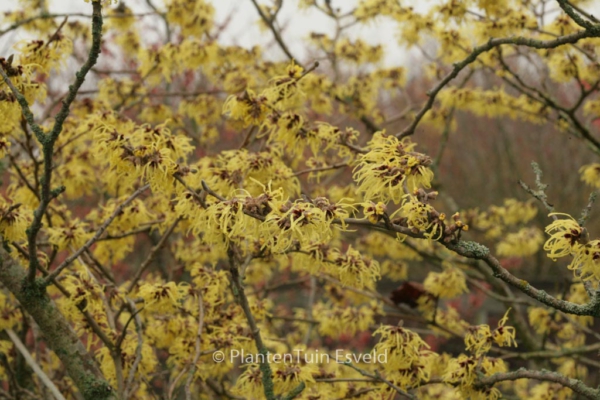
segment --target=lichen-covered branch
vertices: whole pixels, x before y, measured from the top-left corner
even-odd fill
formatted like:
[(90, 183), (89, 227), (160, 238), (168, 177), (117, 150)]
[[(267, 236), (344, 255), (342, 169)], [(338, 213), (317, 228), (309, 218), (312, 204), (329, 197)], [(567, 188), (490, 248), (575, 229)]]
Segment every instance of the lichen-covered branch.
[(599, 395), (599, 391), (585, 385), (582, 381), (565, 376), (558, 373), (543, 370), (539, 371), (527, 370), (523, 368), (516, 371), (504, 373), (499, 373), (486, 377), (481, 377), (477, 382), (477, 386), (491, 386), (497, 383), (507, 381), (513, 381), (521, 379), (532, 379), (542, 381), (554, 382), (570, 389), (584, 397), (590, 399), (597, 399)]
[(537, 289), (524, 280), (520, 279), (508, 272), (490, 252), (488, 248), (478, 243), (470, 241), (461, 241), (456, 244), (447, 244), (446, 247), (460, 255), (470, 258), (478, 259), (484, 261), (492, 270), (495, 277), (502, 280), (531, 297), (546, 305), (569, 314), (579, 315), (600, 316), (600, 299), (594, 298), (587, 304), (582, 305), (559, 299), (542, 290)]
[(43, 286), (36, 281), (31, 284), (26, 278), (26, 272), (11, 256), (4, 248), (0, 246), (0, 281), (16, 298), (25, 311), (31, 316), (40, 328), (46, 343), (55, 353), (63, 364), (69, 376), (86, 400), (102, 400), (112, 398), (113, 389), (104, 378), (95, 361), (87, 351), (70, 325), (47, 294)]

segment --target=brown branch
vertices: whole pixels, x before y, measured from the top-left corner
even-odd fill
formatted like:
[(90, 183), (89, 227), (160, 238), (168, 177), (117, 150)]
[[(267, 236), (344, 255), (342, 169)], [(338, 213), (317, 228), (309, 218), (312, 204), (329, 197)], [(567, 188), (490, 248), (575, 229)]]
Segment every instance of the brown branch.
[(590, 345), (570, 348), (566, 348), (558, 350), (544, 350), (529, 352), (513, 352), (502, 355), (498, 358), (505, 359), (517, 358), (526, 360), (533, 359), (556, 359), (561, 357), (572, 356), (586, 353), (600, 350), (600, 344), (599, 342)]
[[(139, 313), (134, 313), (134, 318), (138, 340), (138, 344), (136, 348), (136, 357), (132, 366), (129, 372), (129, 374), (125, 385), (123, 398), (126, 399), (129, 397), (129, 391), (133, 392), (132, 387), (133, 381), (138, 367), (141, 361), (142, 357), (143, 336), (142, 333), (142, 322)], [(135, 308), (134, 303), (128, 299), (128, 303), (132, 313)]]
[(130, 309), (131, 314), (129, 318), (125, 324), (122, 330), (122, 332), (114, 346), (117, 351), (121, 351), (121, 346), (127, 334), (127, 330), (129, 325), (134, 319), (137, 314), (141, 312), (144, 308), (144, 306), (143, 306), (139, 309), (135, 309), (137, 308)]
[(56, 116), (52, 130), (47, 134), (37, 125), (24, 95), (15, 87), (2, 67), (0, 67), (0, 74), (18, 101), (25, 119), (42, 145), (42, 150), (44, 157), (44, 175), (41, 181), (41, 201), (34, 213), (34, 218), (27, 232), (28, 247), (30, 252), (28, 279), (32, 284), (35, 277), (39, 264), (37, 257), (37, 246), (36, 241), (37, 235), (42, 227), (42, 219), (50, 202), (66, 189), (62, 187), (52, 190), (51, 185), (54, 145), (62, 130), (64, 122), (68, 116), (70, 107), (76, 96), (79, 89), (83, 83), (88, 72), (96, 63), (101, 51), (102, 25), (102, 2), (95, 1), (91, 3), (93, 7), (92, 24), (92, 44), (86, 62), (76, 74), (75, 82), (69, 87), (69, 92)]
[[(5, 34), (22, 26), (40, 19), (48, 19), (61, 18), (78, 17), (94, 19), (94, 15), (87, 14), (83, 13), (54, 13), (52, 14), (43, 14), (21, 20), (12, 24), (5, 29), (0, 31), (0, 36)], [(129, 14), (117, 14), (107, 15), (102, 18), (114, 18), (137, 17), (143, 17), (156, 15), (156, 13), (152, 12), (147, 13)]]
[(588, 91), (582, 91), (580, 98), (571, 108), (567, 108), (560, 105), (546, 94), (534, 87), (525, 83), (522, 78), (509, 67), (504, 60), (501, 53), (499, 53), (499, 61), (505, 71), (509, 73), (514, 78), (517, 83), (515, 83), (506, 77), (501, 78), (511, 86), (531, 99), (547, 106), (557, 111), (559, 117), (569, 119), (580, 134), (589, 144), (596, 153), (600, 153), (600, 143), (580, 121), (575, 114), (585, 98), (594, 91), (593, 87)]
[(594, 191), (590, 194), (589, 198), (588, 203), (585, 208), (584, 208), (580, 217), (578, 221), (578, 224), (583, 227), (585, 224), (590, 215), (592, 207), (596, 200), (598, 195), (598, 191)]
[[(129, 236), (131, 236), (150, 231), (153, 227), (143, 227), (145, 228), (140, 228), (118, 234), (111, 235), (107, 235), (103, 238), (99, 238), (98, 241), (102, 241), (117, 240), (125, 238)], [(160, 221), (156, 223), (159, 223), (163, 221)]]
[(454, 64), (452, 70), (437, 84), (427, 93), (429, 98), (415, 117), (411, 124), (407, 126), (404, 130), (396, 135), (400, 139), (414, 134), (418, 125), (425, 115), (432, 107), (439, 92), (465, 68), (469, 65), (477, 60), (478, 56), (495, 48), (504, 45), (526, 46), (538, 49), (549, 49), (558, 47), (567, 44), (572, 44), (589, 37), (596, 37), (600, 35), (600, 26), (593, 26), (592, 28), (579, 31), (575, 33), (563, 36), (553, 40), (544, 41), (523, 37), (492, 38), (485, 44), (475, 47), (471, 53), (463, 60)]
[(151, 249), (150, 253), (146, 259), (142, 263), (139, 267), (129, 285), (127, 289), (126, 288), (126, 293), (129, 293), (135, 286), (145, 271), (150, 265), (156, 256), (157, 256), (158, 252), (165, 244), (177, 225), (181, 220), (181, 218), (177, 218), (171, 225), (163, 235), (157, 244)]
[[(582, 18), (574, 9), (573, 5), (569, 1), (565, 0), (556, 0), (562, 10), (573, 20), (576, 24), (585, 29), (593, 29), (595, 25), (591, 22)], [(580, 9), (576, 11), (582, 12)], [(588, 14), (583, 14), (587, 16), (588, 18)]]
[[(537, 190), (532, 189), (525, 183), (521, 180), (518, 181), (519, 185), (527, 192), (542, 203), (549, 213), (554, 213), (554, 206), (548, 202), (547, 196), (545, 191), (549, 185), (541, 183), (542, 172), (539, 166), (536, 162), (532, 162), (531, 165), (533, 170), (536, 177), (535, 181)], [(558, 218), (554, 215), (551, 217), (555, 220)]]
[(200, 204), (203, 208), (207, 208), (205, 196), (201, 192), (200, 194), (195, 190), (188, 185), (179, 174), (174, 174), (173, 177), (185, 187)]
[(65, 400), (64, 396), (60, 392), (54, 384), (43, 371), (33, 358), (23, 343), (15, 332), (11, 329), (6, 329), (6, 332), (13, 343), (28, 364), (43, 383), (50, 391), (56, 400)]
[(318, 172), (325, 171), (342, 168), (348, 166), (347, 162), (343, 163), (340, 163), (327, 166), (320, 167), (307, 169), (303, 170), (293, 173), (290, 177), (298, 176), (314, 172)]

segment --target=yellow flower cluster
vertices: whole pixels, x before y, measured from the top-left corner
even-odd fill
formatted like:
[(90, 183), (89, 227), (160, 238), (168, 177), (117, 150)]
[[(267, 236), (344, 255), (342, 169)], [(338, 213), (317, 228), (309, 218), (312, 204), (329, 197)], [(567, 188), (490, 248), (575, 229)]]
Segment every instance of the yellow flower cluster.
[(538, 228), (533, 227), (529, 228), (523, 228), (515, 233), (507, 233), (497, 245), (497, 253), (502, 256), (513, 257), (523, 257), (530, 256), (537, 253), (544, 241), (543, 233)]
[(516, 346), (515, 333), (514, 327), (509, 326), (505, 326), (508, 319), (508, 315), (509, 309), (498, 323), (498, 327), (492, 331), (489, 326), (485, 324), (476, 326), (469, 329), (465, 338), (466, 349), (471, 351), (477, 358), (488, 352), (491, 348), (493, 342), (502, 347), (505, 346)]
[(600, 164), (595, 163), (587, 165), (581, 167), (579, 171), (581, 175), (581, 180), (590, 186), (597, 188), (600, 188)]
[(490, 206), (488, 210), (483, 212), (475, 210), (466, 214), (474, 214), (473, 219), (470, 223), (477, 229), (485, 232), (487, 237), (496, 239), (505, 234), (506, 230), (517, 225), (526, 223), (532, 220), (537, 214), (537, 208), (532, 201), (522, 202), (515, 199), (505, 199), (503, 206)]
[(181, 28), (181, 32), (183, 36), (193, 36), (200, 37), (210, 31), (213, 25), (213, 19), (215, 11), (213, 6), (210, 3), (203, 0), (190, 2), (186, 0), (166, 0), (167, 12), (166, 17), (169, 22)]
[(404, 184), (412, 191), (421, 188), (430, 188), (434, 173), (427, 167), (431, 164), (431, 159), (427, 156), (414, 151), (415, 144), (405, 140), (399, 141), (396, 137), (377, 131), (368, 145), (369, 152), (360, 157), (354, 172), (354, 178), (367, 200), (380, 200), (384, 202), (391, 200), (397, 204), (405, 197)]
[(402, 388), (406, 388), (417, 385), (422, 382), (426, 382), (430, 379), (431, 368), (435, 358), (435, 353), (429, 350), (429, 346), (423, 341), (419, 335), (409, 329), (398, 326), (382, 326), (372, 334), (381, 336), (379, 341), (374, 347), (373, 352), (377, 354), (387, 354), (387, 362), (382, 366), (388, 378), (397, 384)]
[(441, 299), (451, 299), (463, 293), (467, 292), (467, 288), (465, 276), (461, 270), (449, 263), (445, 262), (443, 271), (439, 273), (435, 272), (430, 272), (423, 282), (425, 289), (434, 296)]

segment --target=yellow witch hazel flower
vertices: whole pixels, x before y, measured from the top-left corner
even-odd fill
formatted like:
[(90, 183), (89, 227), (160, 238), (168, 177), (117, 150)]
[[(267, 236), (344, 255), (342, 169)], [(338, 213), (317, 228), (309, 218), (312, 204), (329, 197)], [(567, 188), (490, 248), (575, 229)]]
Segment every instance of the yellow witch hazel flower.
[[(135, 334), (129, 333), (124, 339), (120, 349), (123, 362), (121, 373), (125, 376), (129, 376), (131, 370), (136, 363), (138, 348), (140, 344)], [(141, 342), (141, 357), (136, 367), (135, 375), (137, 379), (145, 378), (156, 369), (158, 362), (154, 347), (146, 341)], [(101, 347), (96, 353), (102, 372), (112, 385), (116, 385), (117, 381), (117, 376), (115, 368), (115, 364), (112, 360), (112, 356), (110, 350), (106, 347)]]
[[(444, 222), (446, 218), (445, 214), (437, 212), (431, 205), (421, 201), (415, 196), (408, 194), (403, 197), (402, 205), (398, 211), (401, 216), (406, 219), (406, 223), (409, 228), (416, 233), (422, 232), (426, 238), (437, 240), (442, 236), (443, 232)], [(468, 226), (457, 220), (457, 227), (464, 230), (468, 230)], [(430, 193), (434, 195), (438, 193), (437, 192)]]
[(576, 250), (579, 245), (579, 241), (583, 232), (583, 228), (570, 215), (562, 213), (552, 213), (548, 216), (559, 215), (567, 217), (566, 219), (558, 219), (556, 220), (546, 227), (545, 232), (551, 236), (544, 245), (544, 250), (548, 252), (548, 257), (555, 261), (557, 259), (571, 254)]
[(374, 224), (378, 222), (387, 212), (387, 207), (384, 203), (380, 202), (376, 203), (372, 202), (367, 202), (362, 204), (364, 210), (363, 212), (365, 216), (370, 222)]
[(455, 267), (449, 262), (443, 262), (444, 271), (439, 273), (435, 272), (430, 272), (424, 282), (424, 287), (428, 292), (441, 299), (450, 299), (467, 292), (467, 287), (464, 273), (459, 269)]
[(372, 335), (381, 335), (380, 341), (374, 348), (374, 352), (380, 354), (388, 353), (388, 362), (382, 367), (386, 370), (390, 371), (408, 368), (413, 362), (418, 360), (423, 350), (429, 349), (429, 345), (426, 344), (418, 334), (408, 329), (401, 326), (386, 326), (379, 327)]
[(326, 336), (333, 338), (338, 338), (343, 335), (353, 335), (359, 332), (366, 331), (374, 322), (375, 313), (380, 313), (376, 302), (372, 302), (368, 305), (354, 306), (341, 305), (330, 303), (325, 303), (319, 302), (313, 307), (312, 314), (313, 318), (319, 322), (318, 329), (320, 334)]
[(260, 96), (264, 96), (272, 107), (282, 111), (299, 107), (305, 99), (305, 95), (299, 86), (299, 81), (302, 77), (303, 69), (292, 61), (292, 63), (287, 66), (285, 75), (273, 77), (269, 82), (269, 87), (262, 92)]
[(583, 246), (579, 246), (575, 251), (575, 256), (573, 260), (569, 265), (568, 268), (575, 271), (575, 275), (585, 281), (593, 279), (596, 281), (600, 281), (600, 240), (593, 240)]
[(552, 323), (552, 317), (551, 312), (549, 309), (541, 307), (530, 307), (528, 310), (528, 319), (530, 324), (534, 329), (536, 333), (543, 335), (547, 334), (550, 330)]
[(336, 272), (342, 284), (359, 288), (368, 287), (372, 287), (374, 282), (380, 278), (380, 267), (378, 262), (363, 255), (357, 250), (350, 246), (345, 254), (334, 257), (333, 263), (338, 267), (332, 272)]
[(431, 365), (427, 360), (436, 354), (429, 350), (429, 346), (422, 339), (418, 334), (401, 326), (382, 326), (373, 333), (373, 335), (381, 335), (379, 343), (375, 345), (373, 352), (376, 354), (387, 354), (387, 361), (382, 366), (388, 376), (403, 387), (415, 385), (423, 381), (428, 381), (430, 377)]
[(383, 131), (375, 133), (368, 146), (369, 152), (360, 157), (359, 162), (354, 171), (354, 180), (359, 184), (359, 191), (364, 192), (367, 200), (380, 200), (384, 202), (391, 200), (398, 204), (405, 194), (403, 184), (406, 183), (408, 190), (413, 191), (419, 188), (430, 188), (434, 173), (428, 167), (431, 163), (431, 159), (425, 155), (414, 151), (415, 144), (405, 139), (401, 141)]
[(98, 2), (104, 5), (107, 5), (118, 4), (118, 1), (120, 0), (83, 0), (87, 3), (94, 2)]
[(0, 197), (0, 233), (2, 236), (2, 240), (9, 241), (20, 241), (26, 239), (26, 230), (33, 218), (33, 211), (26, 209), (24, 205), (12, 204), (5, 201), (4, 198)]
[(267, 104), (267, 98), (262, 95), (258, 96), (251, 90), (249, 89), (238, 95), (230, 95), (225, 101), (223, 105), (223, 114), (229, 116), (232, 120), (241, 121), (244, 127), (251, 125), (258, 125), (262, 123), (266, 115), (268, 109)]
[(56, 69), (60, 68), (66, 59), (72, 52), (72, 41), (59, 34), (54, 40), (45, 42), (42, 40), (36, 40), (28, 42), (23, 42), (14, 47), (20, 52), (19, 63), (23, 65), (31, 65), (43, 73), (48, 74), (51, 69)]
[(331, 240), (332, 234), (332, 218), (327, 216), (326, 212), (311, 203), (301, 200), (299, 200), (293, 203), (288, 201), (282, 204), (271, 212), (263, 225), (265, 232), (265, 236), (269, 238), (271, 246), (273, 252), (285, 251), (296, 242), (300, 244), (308, 244), (311, 242), (319, 242)]
[(182, 282), (178, 285), (174, 282), (169, 282), (164, 284), (152, 284), (146, 283), (141, 285), (137, 294), (144, 300), (145, 310), (158, 312), (159, 313), (168, 313), (175, 312), (180, 306), (188, 291), (188, 285)]
[(208, 33), (213, 26), (214, 8), (210, 3), (203, 0), (187, 1), (189, 0), (169, 0), (165, 2), (168, 7), (166, 17), (169, 22), (180, 27), (182, 31), (183, 36), (192, 36), (201, 37), (204, 33)]
[(498, 327), (492, 332), (488, 324), (483, 324), (469, 328), (465, 337), (466, 349), (472, 351), (477, 358), (488, 352), (491, 348), (493, 342), (502, 347), (507, 346), (517, 346), (515, 338), (516, 333), (514, 327), (510, 326), (505, 326), (508, 318), (509, 309), (498, 323)]
[(21, 312), (13, 296), (11, 295), (6, 295), (0, 291), (0, 329), (11, 329), (18, 325), (21, 322), (22, 318)]
[(582, 166), (579, 171), (581, 175), (581, 180), (587, 184), (591, 186), (596, 188), (600, 188), (600, 164), (596, 163)]
[(77, 249), (81, 247), (88, 240), (93, 236), (93, 232), (87, 232), (87, 224), (79, 221), (79, 219), (75, 219), (67, 225), (68, 226), (48, 228), (48, 241), (52, 244), (58, 247), (58, 250), (64, 250), (72, 246)]
[(463, 398), (477, 400), (495, 400), (501, 397), (500, 391), (496, 387), (475, 388), (473, 385), (477, 377), (478, 373), (488, 376), (507, 371), (507, 367), (503, 360), (499, 359), (484, 357), (480, 360), (472, 356), (462, 354), (458, 357), (450, 360), (443, 378), (446, 383), (457, 385), (457, 389)]
[(295, 363), (273, 363), (273, 381), (275, 394), (286, 394), (293, 390), (302, 382), (310, 384), (315, 382), (312, 374), (318, 374), (318, 367), (316, 363), (307, 363), (303, 364)]
[(246, 366), (245, 370), (238, 378), (235, 385), (232, 390), (235, 393), (243, 394), (245, 396), (249, 398), (256, 398), (256, 399), (264, 397), (264, 391), (262, 383), (262, 373), (258, 364), (251, 364)]
[(524, 257), (536, 254), (544, 240), (543, 233), (538, 228), (532, 227), (530, 228), (521, 228), (518, 232), (505, 235), (501, 241), (497, 246), (497, 253), (502, 256), (515, 257)]
[[(314, 382), (313, 376), (318, 373), (317, 364), (307, 364), (301, 365), (297, 363), (272, 363), (274, 391), (275, 395), (280, 395), (288, 393), (295, 388), (302, 382)], [(232, 391), (237, 394), (241, 394), (246, 398), (264, 398), (264, 391), (262, 381), (262, 372), (257, 364), (250, 364), (239, 377)]]

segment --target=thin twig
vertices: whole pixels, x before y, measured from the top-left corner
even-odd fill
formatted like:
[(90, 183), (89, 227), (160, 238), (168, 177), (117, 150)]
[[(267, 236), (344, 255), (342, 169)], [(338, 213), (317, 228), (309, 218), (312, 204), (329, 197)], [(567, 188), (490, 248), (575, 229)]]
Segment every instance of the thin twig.
[(350, 362), (343, 362), (342, 365), (349, 367), (355, 370), (365, 377), (368, 377), (380, 382), (384, 383), (394, 390), (400, 395), (404, 397), (408, 398), (412, 400), (416, 400), (415, 396), (398, 387), (398, 386), (387, 380), (380, 375), (377, 370), (374, 375), (354, 365)]
[(400, 139), (414, 134), (417, 127), (425, 115), (432, 107), (439, 92), (465, 68), (469, 65), (477, 60), (478, 56), (495, 48), (504, 45), (524, 46), (539, 49), (552, 49), (567, 44), (572, 44), (577, 42), (582, 39), (593, 37), (597, 37), (598, 33), (596, 29), (586, 29), (571, 34), (562, 36), (552, 40), (545, 41), (522, 37), (491, 38), (487, 43), (476, 47), (473, 50), (466, 58), (459, 62), (453, 64), (453, 69), (427, 93), (429, 98), (408, 126), (396, 135)]
[(582, 381), (565, 376), (558, 373), (546, 371), (536, 371), (520, 368), (519, 370), (505, 373), (498, 373), (485, 377), (480, 377), (475, 385), (483, 387), (492, 386), (497, 382), (512, 381), (522, 379), (531, 379), (543, 381), (554, 382), (570, 389), (586, 398), (593, 399), (597, 399), (599, 394), (598, 390), (586, 386)]
[(117, 351), (121, 351), (121, 346), (127, 334), (127, 329), (129, 325), (134, 319), (145, 307), (146, 306), (142, 306), (139, 310), (134, 307), (135, 311), (131, 310), (130, 311), (132, 312), (129, 319), (128, 320), (124, 326), (122, 330), (122, 332), (120, 336), (115, 344), (115, 348)]
[(163, 235), (159, 241), (151, 250), (149, 255), (139, 267), (129, 285), (126, 291), (128, 294), (133, 289), (145, 271), (150, 265), (158, 253), (158, 252), (165, 244), (177, 225), (181, 220), (181, 218), (177, 218), (171, 225)]
[(6, 332), (11, 340), (19, 351), (27, 363), (44, 384), (51, 392), (56, 399), (57, 400), (65, 400), (64, 396), (63, 396), (55, 385), (43, 371), (31, 356), (29, 352), (16, 333), (11, 329), (6, 329)]
[(201, 291), (198, 291), (198, 300), (199, 304), (198, 309), (199, 314), (198, 319), (198, 327), (195, 345), (195, 353), (188, 377), (185, 386), (186, 400), (191, 400), (192, 393), (191, 392), (191, 386), (196, 370), (196, 365), (201, 355), (201, 336), (203, 328), (204, 320), (204, 313), (203, 300), (202, 296)]
[(240, 273), (234, 250), (230, 247), (228, 250), (229, 264), (229, 268), (231, 280), (231, 289), (233, 294), (244, 313), (256, 345), (259, 354), (261, 354), (259, 367), (260, 369), (265, 398), (268, 400), (275, 400), (274, 387), (272, 376), (272, 370), (269, 364), (268, 357), (268, 351), (262, 339), (259, 328), (253, 315), (241, 281)]
[[(548, 202), (547, 196), (545, 192), (548, 186), (548, 185), (541, 182), (541, 179), (543, 174), (539, 166), (536, 162), (532, 162), (531, 165), (533, 170), (536, 177), (535, 182), (537, 190), (531, 188), (521, 180), (518, 181), (519, 185), (526, 191), (541, 202), (550, 214), (554, 212), (554, 206)], [(556, 220), (558, 216), (552, 215), (553, 220)]]
[[(311, 315), (313, 308), (315, 300), (317, 287), (317, 281), (315, 277), (311, 275), (310, 282), (310, 290), (306, 309), (307, 315)], [(313, 328), (314, 324), (309, 324), (303, 341), (304, 345), (308, 346)]]
[(590, 194), (589, 198), (588, 203), (585, 208), (584, 208), (580, 217), (578, 221), (578, 224), (583, 227), (587, 221), (590, 215), (592, 207), (597, 198), (598, 194), (598, 191), (594, 191)]
[(306, 174), (315, 172), (319, 172), (342, 168), (348, 166), (348, 162), (343, 162), (345, 163), (332, 164), (334, 165), (320, 167), (305, 169), (306, 170), (301, 170), (292, 174), (291, 177), (298, 176)]
[[(136, 357), (133, 364), (131, 368), (125, 385), (124, 393), (124, 397), (126, 400), (129, 396), (129, 391), (134, 380), (135, 374), (140, 363), (142, 358), (143, 337), (142, 332), (143, 331), (142, 322), (139, 313), (135, 313), (134, 319), (137, 333), (138, 337), (138, 344), (136, 348)], [(135, 305), (129, 298), (128, 301), (131, 310), (135, 310)]]
[(149, 188), (149, 185), (144, 185), (133, 193), (132, 195), (116, 208), (106, 221), (101, 225), (92, 238), (91, 238), (80, 248), (67, 258), (51, 273), (43, 280), (47, 286), (53, 279), (59, 275), (61, 271), (67, 267), (85, 251), (87, 251), (100, 237), (112, 222), (116, 218), (120, 215), (125, 207), (129, 205), (132, 201)]

